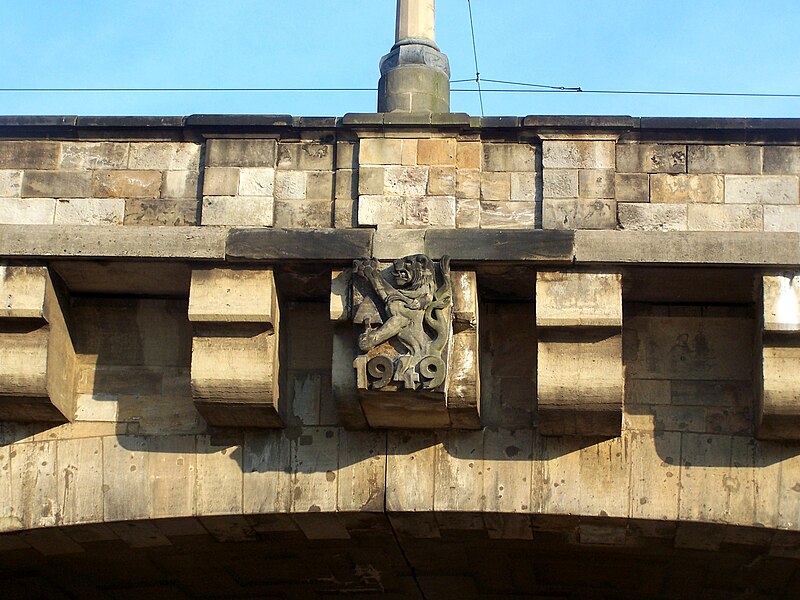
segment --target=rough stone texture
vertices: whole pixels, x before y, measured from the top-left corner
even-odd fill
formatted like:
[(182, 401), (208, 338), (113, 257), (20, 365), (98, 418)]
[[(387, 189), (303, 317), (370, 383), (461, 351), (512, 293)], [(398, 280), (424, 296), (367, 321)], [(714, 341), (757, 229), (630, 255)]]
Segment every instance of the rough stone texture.
[(22, 171), (16, 170), (0, 170), (0, 197), (20, 197)]
[(505, 229), (534, 228), (538, 226), (537, 211), (540, 204), (533, 202), (512, 201), (514, 202), (480, 202), (480, 227), (490, 229)]
[(615, 169), (615, 143), (611, 141), (559, 140), (544, 140), (543, 145), (543, 164), (545, 169)]
[(40, 197), (75, 198), (90, 197), (92, 193), (92, 173), (82, 171), (46, 171), (26, 170), (23, 175), (21, 197)]
[(275, 170), (271, 168), (241, 168), (239, 176), (238, 194), (242, 196), (273, 196), (275, 185)]
[(124, 219), (125, 207), (125, 201), (121, 199), (71, 198), (73, 199), (59, 199), (56, 205), (54, 224), (70, 225), (77, 225), (85, 224), (90, 225), (121, 225)]
[(646, 174), (625, 174), (617, 173), (615, 177), (615, 198), (617, 202), (627, 202), (644, 203), (650, 201), (650, 177)]
[(360, 165), (396, 165), (401, 164), (403, 147), (404, 140), (398, 139), (376, 138), (364, 138), (359, 141), (358, 161)]
[(228, 195), (237, 195), (239, 186), (240, 169), (232, 167), (210, 167), (205, 170), (203, 186), (203, 194), (207, 196)]
[(270, 227), (273, 223), (274, 199), (270, 197), (264, 197), (250, 196), (246, 197), (230, 196), (208, 196), (203, 199), (201, 218), (202, 225), (244, 226), (261, 227)]
[(703, 205), (696, 204), (688, 206), (688, 231), (762, 231), (764, 226), (763, 207), (754, 205)]
[(302, 200), (306, 198), (307, 173), (304, 171), (295, 171), (293, 170), (287, 171), (280, 170), (275, 173), (275, 182), (274, 184), (275, 198), (285, 200)]
[(0, 200), (0, 223), (5, 224), (52, 224), (55, 218), (56, 200), (52, 198), (4, 198)]
[(755, 146), (738, 146), (688, 145), (688, 173), (759, 174), (762, 170), (762, 148)]
[(97, 169), (124, 169), (128, 167), (129, 153), (129, 143), (125, 142), (62, 142), (61, 147), (61, 152), (59, 168), (64, 169), (92, 170)]
[(494, 171), (498, 172), (509, 171), (532, 172), (536, 170), (536, 149), (533, 145), (521, 143), (519, 144), (497, 143), (483, 143), (483, 149), (482, 167), (484, 171)]
[(680, 204), (671, 205), (665, 204), (620, 203), (617, 208), (619, 224), (622, 229), (649, 231), (685, 231), (687, 227), (687, 206)]
[(201, 145), (192, 143), (154, 142), (131, 142), (128, 168), (135, 170), (198, 170)]
[(157, 171), (108, 170), (96, 172), (94, 179), (94, 189), (93, 196), (101, 198), (157, 198), (161, 195), (162, 173)]
[(618, 144), (616, 148), (616, 167), (618, 172), (623, 173), (685, 173), (687, 168), (686, 146), (682, 145), (642, 143), (643, 144)]
[(480, 199), (484, 201), (491, 201), (496, 202), (509, 201), (511, 197), (511, 180), (510, 173), (506, 172), (483, 172), (480, 177)]
[(763, 148), (764, 156), (764, 174), (800, 174), (800, 146), (767, 146)]
[(331, 227), (332, 221), (331, 213), (332, 207), (330, 200), (292, 200), (286, 201), (276, 199), (274, 206), (274, 226), (289, 228), (326, 228)]
[(800, 232), (800, 206), (776, 205), (774, 206), (766, 205), (763, 207), (764, 213), (764, 231), (782, 232)]
[(334, 181), (332, 172), (322, 171), (313, 171), (308, 173), (306, 188), (306, 197), (310, 200), (326, 200), (330, 203), (334, 196)]
[(541, 201), (541, 196), (539, 183), (540, 179), (537, 173), (533, 172), (512, 172), (510, 175), (510, 200), (515, 201)]
[(800, 204), (800, 179), (796, 176), (741, 176), (731, 175), (725, 177), (725, 202), (732, 204)]
[(673, 203), (677, 204), (700, 203), (722, 203), (724, 198), (724, 177), (716, 175), (659, 175), (650, 175), (650, 201), (654, 203)]
[(0, 169), (56, 169), (60, 159), (61, 148), (59, 143), (48, 141), (12, 141), (0, 140)]
[(429, 177), (427, 191), (427, 195), (438, 196), (455, 196), (456, 190), (456, 170), (452, 167), (432, 167), (429, 172)]
[(481, 193), (481, 172), (476, 169), (458, 169), (456, 176), (456, 197), (460, 199), (467, 199), (476, 200), (480, 199)]
[(579, 194), (581, 198), (592, 199), (615, 199), (615, 176), (614, 171), (608, 170), (601, 170), (585, 169), (579, 171)]
[(426, 192), (428, 180), (429, 170), (422, 167), (391, 166), (384, 169), (384, 194), (394, 196), (424, 196)]
[(200, 204), (196, 198), (187, 199), (183, 198), (164, 198), (151, 200), (130, 198), (125, 200), (125, 208), (124, 225), (145, 226), (193, 226), (198, 224), (198, 217)]
[(417, 164), (421, 165), (442, 166), (455, 166), (456, 162), (456, 140), (453, 138), (424, 138), (418, 140), (417, 153)]
[(615, 229), (617, 224), (616, 207), (616, 202), (599, 199), (595, 200), (573, 199), (553, 199), (545, 198), (542, 207), (542, 225), (544, 229)]
[(161, 189), (161, 198), (197, 198), (198, 194), (199, 174), (195, 171), (164, 171)]
[(483, 152), (482, 151), (482, 144), (479, 142), (459, 141), (457, 147), (456, 166), (460, 169), (481, 169)]
[(267, 167), (274, 168), (277, 154), (277, 142), (273, 139), (210, 139), (207, 143), (207, 156), (206, 163), (208, 167)]
[(543, 193), (546, 198), (577, 198), (579, 189), (579, 171), (575, 169), (562, 170), (552, 169), (546, 169), (543, 175)]
[(333, 159), (334, 151), (332, 145), (315, 142), (286, 143), (282, 142), (278, 145), (277, 168), (286, 170), (329, 171), (333, 169)]

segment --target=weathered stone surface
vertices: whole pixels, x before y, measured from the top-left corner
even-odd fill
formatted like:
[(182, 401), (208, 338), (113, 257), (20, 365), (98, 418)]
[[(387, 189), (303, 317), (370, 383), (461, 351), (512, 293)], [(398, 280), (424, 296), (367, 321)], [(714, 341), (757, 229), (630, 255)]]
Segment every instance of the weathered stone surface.
[(329, 228), (332, 224), (332, 212), (333, 206), (331, 200), (276, 200), (274, 207), (274, 226), (286, 228)]
[(343, 228), (358, 227), (357, 212), (357, 200), (337, 198), (334, 204), (334, 224), (336, 228)]
[(541, 196), (539, 182), (539, 177), (537, 173), (519, 172), (512, 172), (510, 175), (510, 200), (515, 201), (541, 201)]
[(61, 147), (61, 152), (59, 168), (64, 169), (80, 169), (84, 170), (97, 169), (125, 169), (128, 165), (129, 144), (125, 142), (62, 142)]
[(71, 225), (121, 225), (124, 219), (125, 207), (125, 200), (113, 198), (104, 199), (90, 198), (73, 198), (69, 199), (59, 199), (56, 205), (54, 224)]
[(616, 273), (584, 273), (539, 271), (536, 280), (536, 323), (538, 327), (622, 327), (622, 276)]
[(611, 141), (595, 141), (543, 140), (543, 164), (545, 169), (615, 169), (615, 143)]
[(380, 260), (394, 260), (399, 256), (408, 256), (425, 253), (425, 236), (426, 230), (422, 229), (404, 229), (402, 230), (380, 230), (375, 232), (373, 243), (373, 256)]
[(761, 173), (762, 165), (762, 148), (755, 146), (736, 146), (688, 145), (687, 161), (689, 173), (755, 174)]
[(456, 190), (456, 169), (452, 167), (432, 167), (429, 171), (429, 176), (427, 194), (435, 196), (455, 196)]
[(201, 145), (192, 143), (164, 142), (132, 142), (130, 146), (128, 168), (136, 170), (195, 170), (199, 169), (199, 162)]
[(238, 194), (239, 185), (240, 169), (231, 167), (209, 167), (205, 169), (203, 185), (203, 195), (208, 196), (231, 196)]
[(498, 229), (535, 228), (537, 224), (537, 211), (539, 204), (535, 202), (511, 201), (503, 202), (480, 202), (480, 228)]
[(482, 162), (482, 146), (480, 142), (471, 142), (459, 141), (457, 147), (456, 166), (460, 169), (480, 169)]
[(572, 200), (545, 198), (542, 207), (542, 226), (546, 229), (615, 229), (617, 224), (616, 207), (616, 202), (601, 199), (593, 200), (576, 199)]
[(334, 195), (336, 199), (356, 200), (358, 196), (358, 189), (356, 179), (355, 171), (347, 169), (339, 169), (335, 173)]
[(579, 178), (577, 169), (545, 169), (543, 175), (543, 195), (547, 198), (578, 198)]
[(375, 138), (364, 138), (359, 141), (359, 146), (358, 159), (360, 165), (401, 165), (403, 140), (399, 139)]
[(536, 170), (536, 149), (533, 145), (522, 143), (517, 144), (511, 143), (484, 143), (482, 148), (483, 152), (483, 170), (492, 172), (513, 171), (524, 172), (528, 171), (532, 172)]
[(456, 196), (458, 199), (477, 200), (481, 198), (481, 172), (476, 169), (458, 169), (456, 175)]
[(769, 174), (800, 174), (800, 147), (796, 146), (765, 146), (763, 150), (764, 154), (764, 173)]
[(44, 171), (26, 170), (23, 176), (21, 192), (21, 197), (39, 197), (72, 198), (90, 197), (92, 193), (92, 173), (82, 171)]
[(1, 140), (0, 145), (0, 169), (54, 169), (58, 166), (61, 148), (59, 142), (43, 141), (11, 141)]
[(56, 200), (52, 198), (4, 198), (0, 200), (0, 223), (5, 224), (52, 224), (55, 218)]
[(764, 331), (775, 331), (800, 332), (800, 276), (793, 272), (777, 275), (763, 275)]
[(161, 189), (161, 198), (187, 198), (196, 199), (198, 195), (198, 184), (199, 176), (197, 171), (164, 171)]
[(429, 172), (428, 168), (420, 167), (391, 166), (384, 169), (384, 194), (388, 196), (424, 196), (426, 192)]
[(176, 198), (146, 199), (125, 198), (125, 212), (123, 224), (135, 226), (193, 226), (198, 224), (200, 204), (197, 199)]
[(326, 200), (330, 202), (333, 198), (334, 193), (333, 184), (333, 172), (323, 171), (314, 171), (308, 173), (306, 188), (306, 196), (308, 200)]
[(616, 149), (616, 167), (618, 172), (623, 173), (686, 173), (686, 146), (682, 145), (639, 143), (632, 144), (617, 144)]
[(456, 140), (453, 138), (424, 138), (418, 140), (417, 153), (417, 165), (446, 166), (455, 166), (456, 162)]
[(766, 205), (763, 207), (764, 213), (764, 231), (783, 232), (800, 232), (800, 206), (784, 205)]
[(162, 175), (160, 171), (107, 170), (106, 170), (95, 172), (93, 181), (94, 196), (101, 198), (157, 198), (161, 195)]
[(480, 225), (480, 212), (481, 214), (480, 202), (476, 200), (456, 199), (456, 228), (478, 228)]
[(688, 216), (687, 223), (689, 231), (761, 231), (763, 227), (763, 207), (756, 205), (706, 205), (694, 204), (688, 206)]
[(238, 194), (242, 196), (273, 196), (275, 192), (275, 182), (276, 176), (274, 168), (241, 168), (239, 176)]
[(361, 195), (382, 195), (384, 192), (384, 187), (385, 169), (382, 167), (361, 167), (358, 172), (358, 193)]
[(741, 176), (731, 175), (725, 177), (725, 202), (733, 204), (800, 204), (800, 179), (796, 176)]
[(0, 268), (0, 297), (4, 300), (0, 306), (0, 318), (43, 318), (46, 287), (47, 287), (47, 271), (45, 267), (12, 266), (3, 264)]
[(682, 204), (695, 203), (723, 203), (724, 191), (724, 180), (722, 176), (714, 175), (679, 175), (657, 174), (650, 177), (650, 201), (654, 203), (678, 203)]
[(581, 198), (592, 199), (613, 199), (615, 196), (615, 175), (613, 170), (607, 170), (585, 169), (579, 171), (579, 194)]
[(687, 227), (687, 205), (622, 203), (617, 206), (619, 223), (622, 229), (649, 231), (685, 231)]
[(18, 170), (0, 170), (0, 198), (5, 197), (18, 197), (20, 196), (22, 172)]
[(251, 230), (243, 229), (231, 231), (227, 242), (227, 259), (232, 260), (258, 260), (287, 258), (305, 260), (351, 261), (357, 258), (372, 255), (372, 230), (336, 230), (332, 229), (309, 231), (277, 229), (271, 230)]
[(307, 172), (303, 171), (288, 171), (280, 170), (275, 173), (275, 197), (284, 200), (301, 200), (306, 198)]
[(456, 199), (452, 196), (431, 196), (421, 198), (407, 199), (405, 203), (405, 210), (404, 225), (412, 227), (455, 228), (455, 221)]
[(511, 182), (510, 173), (506, 172), (482, 172), (480, 178), (480, 199), (484, 201), (499, 202), (509, 201), (511, 197)]
[(273, 275), (271, 270), (209, 268), (193, 270), (189, 297), (188, 314), (189, 320), (193, 322), (246, 323), (268, 323), (272, 325), (278, 317), (275, 295), (275, 284)]
[(501, 231), (482, 231), (428, 230), (425, 236), (426, 252), (429, 256), (450, 255), (453, 260), (478, 261), (507, 260), (513, 255), (516, 260), (529, 261), (541, 260), (572, 263), (574, 234), (570, 232), (533, 230)]
[(358, 223), (360, 226), (369, 225), (400, 225), (403, 223), (405, 210), (405, 202), (402, 197), (392, 196), (373, 196), (360, 196), (358, 203)]
[(617, 173), (615, 177), (615, 200), (618, 202), (624, 202), (645, 203), (650, 201), (650, 180), (648, 174), (625, 174)]
[(277, 149), (277, 141), (273, 139), (209, 139), (207, 143), (207, 167), (261, 167), (274, 168), (276, 163)]
[(314, 142), (282, 142), (278, 144), (277, 165), (278, 169), (304, 170), (308, 171), (319, 170), (333, 170), (333, 145)]
[(203, 198), (201, 217), (202, 225), (246, 226), (259, 227), (270, 227), (273, 223), (274, 199), (270, 197), (249, 196), (245, 197), (233, 196), (208, 196)]

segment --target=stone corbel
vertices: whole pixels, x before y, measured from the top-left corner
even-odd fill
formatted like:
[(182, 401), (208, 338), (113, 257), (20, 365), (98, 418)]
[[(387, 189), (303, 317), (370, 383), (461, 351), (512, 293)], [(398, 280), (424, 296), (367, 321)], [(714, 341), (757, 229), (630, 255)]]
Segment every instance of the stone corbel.
[(193, 270), (189, 306), (189, 319), (193, 325), (191, 383), (195, 406), (208, 423), (215, 426), (272, 428), (283, 426), (279, 401), (279, 304), (272, 270), (255, 270), (210, 268)]
[(615, 437), (621, 434), (623, 395), (622, 329), (622, 297), (621, 274), (611, 273), (538, 272), (536, 288), (536, 315), (538, 338), (538, 408), (539, 428), (542, 435), (551, 436), (567, 435)]
[(68, 308), (69, 304), (67, 292), (61, 281), (44, 266), (1, 265), (0, 273), (0, 421), (35, 422), (48, 422), (57, 423), (75, 420), (76, 398), (74, 392), (75, 352), (70, 332)]
[(347, 428), (436, 429), (480, 429), (479, 402), (479, 371), (477, 282), (475, 272), (450, 271), (448, 257), (436, 262), (423, 255), (412, 255), (387, 264), (373, 259), (356, 261), (354, 268), (332, 273), (331, 318), (334, 323), (333, 391), (341, 421)]
[(763, 276), (763, 305), (762, 370), (763, 376), (759, 406), (756, 416), (757, 436), (762, 439), (795, 440), (800, 439), (800, 273), (793, 272)]

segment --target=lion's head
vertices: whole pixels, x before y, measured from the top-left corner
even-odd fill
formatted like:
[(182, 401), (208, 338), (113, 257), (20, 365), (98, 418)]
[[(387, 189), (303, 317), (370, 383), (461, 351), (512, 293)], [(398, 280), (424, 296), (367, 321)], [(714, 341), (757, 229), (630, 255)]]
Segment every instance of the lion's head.
[(426, 284), (431, 285), (434, 281), (434, 266), (432, 261), (427, 256), (420, 254), (405, 257), (394, 261), (392, 274), (397, 284), (398, 288), (411, 289), (417, 289)]

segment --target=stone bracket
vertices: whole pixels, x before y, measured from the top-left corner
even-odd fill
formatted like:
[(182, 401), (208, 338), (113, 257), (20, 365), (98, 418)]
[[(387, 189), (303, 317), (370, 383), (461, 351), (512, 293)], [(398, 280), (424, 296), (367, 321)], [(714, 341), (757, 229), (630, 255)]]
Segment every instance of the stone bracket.
[(332, 272), (330, 315), (334, 325), (332, 368), (333, 393), (340, 419), (345, 427), (353, 429), (377, 428), (396, 429), (480, 429), (479, 402), (480, 391), (479, 374), (478, 304), (476, 273), (466, 271), (454, 271), (450, 273), (452, 296), (452, 330), (446, 356), (446, 376), (442, 385), (435, 390), (410, 389), (405, 385), (398, 384), (390, 391), (374, 389), (359, 374), (359, 361), (367, 356), (358, 354), (358, 339), (364, 329), (364, 324), (354, 325), (354, 321), (361, 323), (364, 316), (361, 286), (350, 269)]
[(274, 428), (283, 426), (279, 393), (279, 305), (273, 272), (269, 269), (261, 270), (208, 268), (193, 270), (190, 291), (189, 318), (194, 328), (192, 345), (191, 384), (195, 406), (208, 423), (213, 426)]
[(762, 439), (795, 440), (800, 439), (800, 271), (764, 275), (762, 279), (763, 289), (762, 378), (760, 400), (756, 416), (756, 426), (757, 436)]
[(0, 378), (0, 421), (60, 423), (75, 420), (76, 400), (74, 391), (75, 363), (75, 352), (69, 325), (68, 294), (61, 281), (44, 266), (5, 265), (0, 266)]
[(538, 336), (538, 413), (540, 434), (547, 436), (573, 435), (617, 437), (621, 434), (623, 396), (622, 332), (622, 276), (618, 273), (585, 273), (554, 271), (536, 273), (536, 320)]

